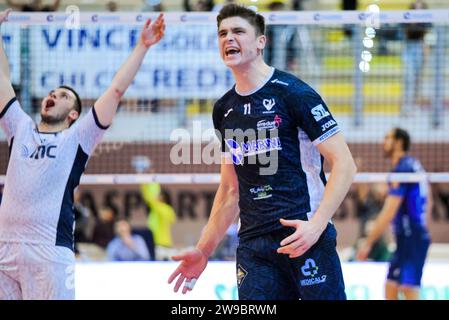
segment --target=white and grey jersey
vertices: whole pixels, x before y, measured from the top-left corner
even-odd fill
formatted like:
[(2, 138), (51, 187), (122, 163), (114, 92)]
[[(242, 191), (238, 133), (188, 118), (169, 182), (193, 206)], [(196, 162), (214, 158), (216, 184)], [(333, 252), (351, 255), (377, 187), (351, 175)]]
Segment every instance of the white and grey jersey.
[(0, 241), (52, 245), (67, 247), (73, 250), (74, 217), (73, 198), (74, 189), (78, 186), (81, 175), (85, 169), (88, 159), (101, 139), (107, 128), (101, 125), (93, 108), (81, 119), (76, 122), (68, 129), (55, 133), (45, 133), (39, 132), (36, 125), (32, 120), (22, 109), (18, 101), (14, 97), (0, 114), (0, 126), (5, 133), (9, 144), (10, 154), (3, 197), (0, 209)]

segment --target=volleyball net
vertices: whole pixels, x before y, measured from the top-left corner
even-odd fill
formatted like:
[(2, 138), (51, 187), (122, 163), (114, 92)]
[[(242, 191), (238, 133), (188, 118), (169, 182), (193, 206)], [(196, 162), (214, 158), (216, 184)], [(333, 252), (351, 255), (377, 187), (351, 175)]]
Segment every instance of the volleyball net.
[[(429, 229), (435, 242), (448, 242), (449, 208), (449, 143), (448, 124), (449, 89), (446, 84), (449, 76), (449, 10), (428, 11), (262, 12), (266, 19), (268, 43), (264, 51), (266, 61), (277, 68), (293, 73), (308, 83), (323, 97), (340, 126), (358, 166), (359, 172), (347, 197), (333, 218), (339, 230), (339, 247), (352, 246), (360, 236), (360, 225), (367, 208), (372, 211), (380, 208), (385, 195), (385, 182), (431, 182), (435, 206), (430, 217)], [(116, 118), (92, 157), (81, 180), (81, 201), (96, 217), (102, 206), (110, 207), (118, 214), (131, 218), (133, 225), (147, 226), (147, 208), (140, 189), (145, 184), (160, 184), (162, 194), (175, 210), (178, 221), (173, 225), (173, 243), (176, 248), (194, 245), (208, 217), (219, 180), (220, 149), (213, 129), (212, 110), (214, 102), (233, 86), (233, 78), (219, 56), (215, 13), (166, 13), (166, 34), (159, 44), (151, 48), (134, 82), (122, 99)], [(11, 69), (11, 78), (18, 97), (25, 111), (39, 122), (40, 101), (53, 89), (62, 84), (72, 86), (82, 97), (85, 112), (109, 85), (114, 74), (137, 42), (141, 27), (147, 18), (156, 18), (157, 13), (109, 13), (68, 11), (67, 13), (13, 13), (2, 27), (2, 36)], [(421, 160), (427, 174), (390, 174), (391, 164), (383, 157), (383, 136), (393, 127), (402, 127), (410, 133), (412, 141), (411, 154)], [(0, 185), (4, 184), (9, 152), (5, 136), (0, 131)]]
[[(438, 173), (449, 172), (449, 135), (445, 129), (448, 124), (449, 89), (446, 84), (448, 76), (449, 26), (449, 10), (414, 11), (262, 12), (266, 19), (268, 43), (263, 55), (269, 64), (297, 75), (320, 93), (338, 121), (362, 172), (384, 173), (389, 171), (389, 164), (382, 156), (382, 140), (387, 131), (396, 126), (409, 130), (412, 140), (411, 153), (417, 156), (435, 181), (446, 181), (447, 175)], [(219, 151), (214, 135), (211, 114), (214, 102), (234, 85), (232, 75), (221, 61), (218, 48), (215, 13), (166, 13), (167, 28), (165, 36), (159, 44), (151, 48), (133, 84), (123, 98), (114, 122), (89, 163), (84, 182), (107, 181), (111, 183), (140, 183), (141, 179), (192, 183), (217, 182), (219, 167)], [(67, 13), (13, 13), (2, 27), (3, 42), (11, 65), (11, 79), (24, 109), (38, 120), (41, 99), (60, 84), (70, 85), (79, 91), (86, 111), (108, 86), (114, 74), (138, 41), (140, 28), (148, 17), (156, 18), (157, 13), (86, 13), (67, 10)], [(0, 174), (6, 174), (8, 151), (4, 135), (0, 132)], [(359, 175), (356, 181), (380, 179), (385, 176)], [(133, 174), (148, 174), (140, 177)]]

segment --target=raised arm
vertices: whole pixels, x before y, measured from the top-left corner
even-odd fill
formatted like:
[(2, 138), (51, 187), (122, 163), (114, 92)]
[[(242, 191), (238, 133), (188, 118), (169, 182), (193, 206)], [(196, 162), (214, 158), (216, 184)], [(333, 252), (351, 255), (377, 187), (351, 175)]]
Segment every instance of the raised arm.
[(141, 32), (140, 39), (133, 51), (118, 71), (109, 87), (105, 92), (96, 102), (94, 107), (99, 121), (102, 126), (109, 126), (112, 122), (114, 116), (115, 116), (118, 105), (121, 98), (135, 77), (149, 48), (160, 40), (164, 36), (165, 24), (163, 14), (160, 14), (156, 21), (152, 24), (150, 18), (145, 24)]
[(192, 289), (195, 282), (206, 268), (209, 257), (214, 251), (223, 238), (228, 228), (237, 217), (239, 212), (238, 203), (239, 198), (237, 177), (233, 165), (227, 164), (224, 159), (221, 168), (221, 181), (215, 197), (209, 221), (203, 231), (195, 249), (174, 257), (173, 260), (182, 262), (177, 269), (172, 273), (168, 280), (168, 284), (178, 278), (174, 288), (175, 293), (185, 283), (182, 292), (183, 294)]
[[(9, 64), (5, 52), (4, 53), (2, 35), (0, 31), (0, 114), (1, 114), (6, 105), (15, 95), (10, 79), (10, 73)], [(8, 9), (0, 13), (0, 29), (3, 22), (4, 22), (11, 11), (11, 9)]]

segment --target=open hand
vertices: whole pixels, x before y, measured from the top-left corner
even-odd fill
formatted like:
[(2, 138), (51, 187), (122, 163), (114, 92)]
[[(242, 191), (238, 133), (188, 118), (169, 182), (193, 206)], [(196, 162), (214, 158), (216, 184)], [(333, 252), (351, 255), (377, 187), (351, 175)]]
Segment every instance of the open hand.
[(6, 21), (9, 14), (12, 10), (11, 9), (7, 9), (1, 12), (0, 13), (0, 25), (5, 21)]
[(366, 240), (362, 242), (357, 251), (356, 258), (356, 259), (360, 261), (364, 261), (367, 260), (371, 250), (371, 246)]
[(152, 23), (151, 19), (148, 19), (142, 29), (141, 34), (141, 42), (148, 48), (153, 45), (160, 41), (164, 34), (165, 28), (165, 23), (163, 14), (161, 13), (158, 17), (154, 23)]
[(185, 281), (184, 287), (182, 293), (184, 294), (188, 291), (192, 290), (195, 283), (206, 267), (208, 262), (207, 258), (199, 249), (195, 249), (185, 253), (172, 257), (173, 260), (178, 261), (182, 261), (178, 267), (171, 275), (168, 280), (168, 283), (171, 284), (173, 280), (179, 276), (174, 288), (174, 292), (177, 292), (184, 282)]

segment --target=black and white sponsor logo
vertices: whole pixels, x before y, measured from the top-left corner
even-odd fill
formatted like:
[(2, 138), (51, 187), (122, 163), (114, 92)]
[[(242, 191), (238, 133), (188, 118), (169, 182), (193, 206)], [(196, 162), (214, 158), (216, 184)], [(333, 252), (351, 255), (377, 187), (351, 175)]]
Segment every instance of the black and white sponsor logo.
[(289, 84), (280, 80), (276, 79), (275, 79), (271, 81), (271, 83), (276, 84), (280, 84), (285, 86), (289, 86)]
[(328, 129), (334, 125), (336, 125), (337, 124), (335, 120), (332, 119), (326, 122), (326, 123), (322, 125), (322, 132), (326, 131)]
[(317, 122), (326, 117), (330, 116), (330, 113), (326, 110), (322, 104), (320, 104), (315, 107), (311, 109), (311, 112), (314, 117), (315, 121)]
[(316, 145), (324, 141), (334, 134), (340, 131), (340, 129), (337, 125), (336, 127), (334, 127), (314, 141), (315, 146)]
[(233, 110), (233, 108), (229, 108), (231, 109), (228, 109), (226, 113), (224, 115), (225, 119)]

